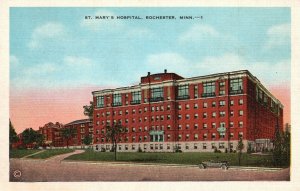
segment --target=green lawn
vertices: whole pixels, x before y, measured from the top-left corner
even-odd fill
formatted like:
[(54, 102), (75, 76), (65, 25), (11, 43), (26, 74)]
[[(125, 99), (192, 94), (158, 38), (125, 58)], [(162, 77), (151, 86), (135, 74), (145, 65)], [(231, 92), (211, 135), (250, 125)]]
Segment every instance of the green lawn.
[(45, 151), (35, 155), (33, 155), (27, 158), (41, 159), (44, 159), (57, 155), (73, 152), (75, 150), (71, 149), (47, 149), (49, 150), (45, 150)]
[[(127, 162), (153, 163), (157, 163), (180, 164), (187, 164), (196, 165), (200, 163), (201, 161), (214, 160), (220, 161), (221, 160), (229, 161), (230, 165), (234, 166), (238, 166), (238, 158), (237, 153), (117, 153), (117, 157), (118, 161)], [(108, 152), (96, 152), (89, 150), (81, 154), (78, 154), (70, 156), (65, 160), (73, 160), (94, 161), (114, 161), (114, 153)], [(265, 166), (272, 167), (272, 156), (267, 156), (251, 155), (246, 153), (242, 155), (241, 166)]]
[(9, 157), (12, 158), (21, 158), (37, 152), (42, 150), (34, 149), (27, 150), (25, 149), (11, 149), (9, 152)]

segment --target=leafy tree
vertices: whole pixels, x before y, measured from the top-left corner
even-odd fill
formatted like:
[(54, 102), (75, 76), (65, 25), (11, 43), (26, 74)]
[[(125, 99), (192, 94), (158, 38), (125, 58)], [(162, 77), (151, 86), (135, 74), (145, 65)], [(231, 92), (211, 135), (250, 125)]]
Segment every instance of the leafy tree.
[(83, 143), (86, 145), (90, 145), (92, 142), (92, 136), (88, 135), (86, 135), (83, 140)]
[(114, 160), (117, 160), (117, 144), (121, 135), (124, 131), (124, 130), (123, 126), (119, 123), (115, 123), (111, 126), (106, 126), (106, 130), (105, 137), (106, 139), (111, 141), (112, 143), (112, 149), (114, 152)]
[(19, 139), (16, 132), (15, 131), (15, 130), (10, 120), (9, 121), (9, 129), (10, 127), (9, 136), (9, 146), (10, 150), (12, 148), (12, 144), (18, 142), (19, 140)]
[(76, 129), (72, 128), (63, 128), (62, 131), (62, 138), (66, 141), (67, 145), (67, 148), (69, 148), (69, 142), (71, 139), (72, 138), (73, 138), (76, 132)]
[(275, 136), (273, 154), (273, 162), (275, 166), (289, 166), (290, 164), (290, 132), (286, 131), (287, 132), (279, 132), (279, 130), (277, 130)]
[(37, 147), (42, 145), (44, 140), (44, 139), (43, 135), (39, 133), (31, 128), (29, 128), (25, 129), (22, 133), (22, 139), (23, 143), (27, 148), (27, 145), (32, 144), (33, 144)]
[(237, 147), (238, 155), (238, 159), (239, 167), (241, 164), (242, 150), (244, 149), (244, 145), (242, 139), (242, 137), (240, 137), (239, 140)]
[(93, 102), (90, 102), (90, 105), (87, 105), (83, 106), (84, 110), (84, 115), (88, 116), (90, 118), (94, 117), (93, 116), (93, 110), (94, 106)]

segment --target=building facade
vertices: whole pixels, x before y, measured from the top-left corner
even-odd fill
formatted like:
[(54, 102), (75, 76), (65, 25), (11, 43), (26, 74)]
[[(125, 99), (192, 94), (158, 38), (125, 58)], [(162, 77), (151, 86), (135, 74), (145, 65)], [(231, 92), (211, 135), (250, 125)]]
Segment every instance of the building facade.
[(283, 131), (283, 105), (261, 83), (256, 77), (246, 70), (214, 74), (189, 78), (184, 78), (174, 73), (167, 73), (166, 69), (164, 73), (151, 74), (141, 77), (141, 81), (138, 85), (113, 89), (106, 89), (92, 92), (94, 104), (93, 120), (94, 132), (94, 150), (110, 150), (112, 145), (105, 137), (106, 126), (119, 123), (125, 128), (119, 139), (118, 152), (135, 152), (139, 150), (147, 152), (173, 152), (178, 149), (185, 152), (210, 152), (216, 149), (223, 151), (228, 150), (235, 150), (241, 136), (246, 149), (248, 145), (257, 150), (264, 148), (271, 148), (276, 130)]
[(93, 141), (93, 126), (92, 119), (82, 119), (80, 120), (76, 120), (67, 124), (64, 125), (64, 128), (72, 128), (74, 129), (74, 133), (72, 138), (71, 138), (67, 144), (67, 142), (66, 138), (65, 140), (64, 138), (63, 145), (65, 148), (68, 144), (68, 146), (76, 148), (79, 147), (84, 147), (85, 145), (83, 141), (86, 136), (90, 136), (92, 139)]
[(58, 122), (54, 123), (50, 122), (46, 124), (42, 127), (39, 127), (39, 128), (38, 132), (44, 136), (44, 146), (47, 147), (62, 147), (63, 145), (63, 140), (61, 132), (62, 128), (63, 130), (64, 125)]

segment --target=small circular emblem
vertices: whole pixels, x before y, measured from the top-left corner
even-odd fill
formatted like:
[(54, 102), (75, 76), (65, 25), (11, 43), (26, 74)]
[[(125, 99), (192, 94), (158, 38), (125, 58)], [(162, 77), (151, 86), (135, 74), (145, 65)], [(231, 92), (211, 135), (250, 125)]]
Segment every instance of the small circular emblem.
[(13, 176), (16, 178), (22, 177), (21, 176), (22, 174), (20, 170), (16, 170), (13, 172)]

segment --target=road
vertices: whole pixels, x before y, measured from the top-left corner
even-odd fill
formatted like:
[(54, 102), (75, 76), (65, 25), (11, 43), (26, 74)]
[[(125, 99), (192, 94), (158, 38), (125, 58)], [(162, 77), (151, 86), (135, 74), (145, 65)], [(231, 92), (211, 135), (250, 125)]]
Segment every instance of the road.
[(83, 181), (264, 181), (268, 180), (273, 181), (284, 181), (289, 180), (289, 169), (285, 169), (276, 171), (266, 171), (231, 169), (226, 171), (219, 169), (207, 169), (201, 170), (195, 167), (166, 166), (160, 165), (136, 165), (130, 164), (100, 163), (78, 162), (66, 162), (61, 160), (69, 156), (84, 151), (76, 150), (75, 152), (61, 155), (46, 160), (30, 159), (10, 159), (10, 181), (15, 182), (50, 182), (54, 181), (59, 182), (65, 182), (74, 181), (78, 182)]

